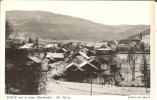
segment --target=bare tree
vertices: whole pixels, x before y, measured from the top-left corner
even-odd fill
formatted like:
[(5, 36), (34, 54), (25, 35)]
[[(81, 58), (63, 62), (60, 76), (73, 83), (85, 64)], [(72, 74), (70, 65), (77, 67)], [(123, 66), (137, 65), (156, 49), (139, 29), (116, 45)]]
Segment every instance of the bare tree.
[(135, 71), (136, 65), (136, 61), (138, 58), (139, 57), (135, 54), (135, 50), (134, 47), (130, 47), (129, 54), (128, 53), (128, 58), (129, 64), (130, 64), (132, 68), (131, 67), (132, 71), (131, 69), (132, 73), (132, 81), (136, 80), (135, 79)]

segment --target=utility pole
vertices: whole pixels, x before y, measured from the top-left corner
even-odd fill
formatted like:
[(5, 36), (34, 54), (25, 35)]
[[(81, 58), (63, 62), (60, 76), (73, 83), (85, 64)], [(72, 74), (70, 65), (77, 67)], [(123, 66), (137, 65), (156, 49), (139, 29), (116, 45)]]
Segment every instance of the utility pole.
[(92, 73), (90, 72), (91, 84), (91, 88), (90, 95), (92, 95)]

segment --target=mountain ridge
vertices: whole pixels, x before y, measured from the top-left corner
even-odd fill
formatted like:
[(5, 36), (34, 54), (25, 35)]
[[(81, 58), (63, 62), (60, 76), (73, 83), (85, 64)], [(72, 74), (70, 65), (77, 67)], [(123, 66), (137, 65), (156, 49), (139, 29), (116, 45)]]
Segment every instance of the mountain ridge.
[(64, 15), (52, 13), (51, 12), (39, 11), (8, 11), (6, 14), (6, 18), (13, 27), (14, 33), (16, 33), (17, 37), (22, 36), (27, 38), (30, 37), (36, 37), (44, 39), (61, 40), (72, 40), (70, 39), (77, 40), (96, 41), (108, 40), (112, 40), (125, 39), (130, 37), (130, 36), (138, 34), (139, 32), (141, 33), (147, 30), (149, 30), (150, 26), (148, 25), (105, 25), (93, 22), (94, 21), (86, 20), (84, 19), (71, 16)]

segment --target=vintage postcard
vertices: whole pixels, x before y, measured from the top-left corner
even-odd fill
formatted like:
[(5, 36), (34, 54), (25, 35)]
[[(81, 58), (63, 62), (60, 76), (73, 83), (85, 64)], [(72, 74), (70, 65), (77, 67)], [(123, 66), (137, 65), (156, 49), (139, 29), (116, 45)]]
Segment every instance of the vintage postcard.
[(154, 82), (154, 51), (153, 47), (154, 43), (154, 1), (96, 1), (49, 1), (51, 0), (43, 1), (32, 0), (24, 1), (5, 1), (5, 0), (1, 2), (1, 19), (0, 23), (1, 29), (0, 37), (1, 39), (0, 43), (1, 53), (1, 73), (0, 78), (2, 79), (1, 86), (1, 92), (3, 100), (34, 100), (71, 99), (84, 97), (87, 98), (111, 99), (132, 100), (153, 100)]

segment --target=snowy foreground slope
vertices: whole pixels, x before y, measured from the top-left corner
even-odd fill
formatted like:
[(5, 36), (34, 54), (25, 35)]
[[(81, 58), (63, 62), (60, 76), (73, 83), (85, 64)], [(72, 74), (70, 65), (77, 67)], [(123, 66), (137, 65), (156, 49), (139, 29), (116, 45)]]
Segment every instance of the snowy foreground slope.
[[(51, 82), (47, 82), (46, 90), (45, 94), (48, 95), (90, 95), (91, 91), (91, 84), (83, 83), (68, 82), (56, 81), (49, 81)], [(149, 95), (149, 90), (148, 88), (146, 93), (146, 88), (140, 87), (123, 87), (109, 86), (105, 86), (96, 84), (92, 84), (92, 95), (105, 95), (103, 94), (110, 95), (123, 95), (121, 96), (130, 95)]]

